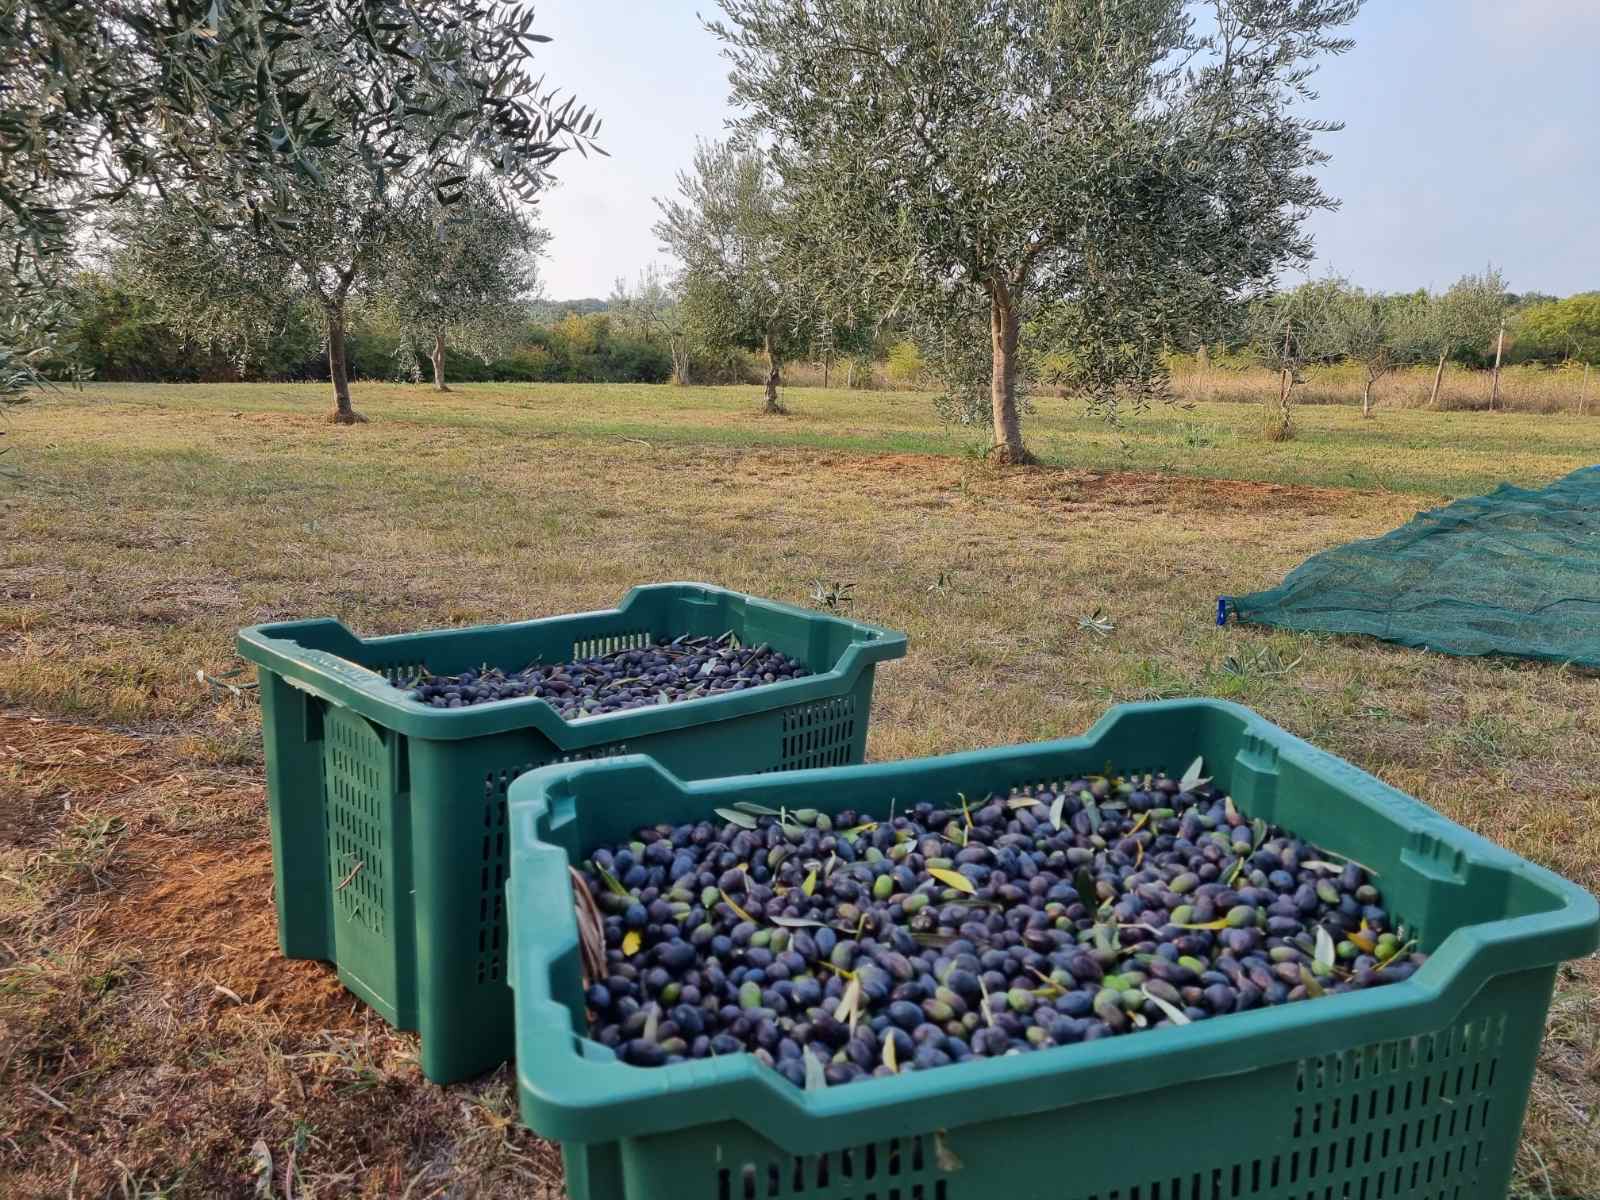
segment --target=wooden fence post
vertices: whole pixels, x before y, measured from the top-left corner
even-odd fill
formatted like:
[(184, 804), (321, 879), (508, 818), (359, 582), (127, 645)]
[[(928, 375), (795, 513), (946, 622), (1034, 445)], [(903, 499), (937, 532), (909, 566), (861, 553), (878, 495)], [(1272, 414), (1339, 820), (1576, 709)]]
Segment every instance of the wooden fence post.
[(1505, 328), (1503, 320), (1498, 333), (1495, 361), (1493, 371), (1490, 407), (1491, 412), (1495, 409), (1499, 401), (1501, 365)]

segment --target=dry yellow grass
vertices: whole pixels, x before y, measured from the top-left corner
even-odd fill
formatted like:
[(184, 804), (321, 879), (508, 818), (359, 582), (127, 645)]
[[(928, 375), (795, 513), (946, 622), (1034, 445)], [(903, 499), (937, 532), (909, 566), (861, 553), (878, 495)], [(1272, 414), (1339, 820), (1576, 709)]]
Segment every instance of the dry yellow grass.
[[(1600, 372), (1586, 374), (1581, 363), (1555, 367), (1520, 365), (1503, 368), (1498, 410), (1537, 414), (1600, 415)], [(1383, 376), (1374, 384), (1374, 400), (1379, 409), (1432, 409), (1436, 411), (1488, 411), (1493, 394), (1491, 372), (1447, 366), (1436, 404), (1432, 395), (1434, 367), (1426, 365), (1402, 368)], [(1219, 365), (1206, 368), (1185, 357), (1175, 363), (1173, 377), (1175, 392), (1182, 400), (1263, 403), (1278, 394), (1278, 377), (1266, 369)], [(1360, 406), (1364, 376), (1358, 364), (1308, 368), (1305, 383), (1296, 389), (1296, 398), (1302, 404)]]
[[(919, 396), (804, 392), (789, 420), (753, 417), (750, 390), (468, 388), (439, 403), (419, 388), (358, 389), (370, 426), (327, 427), (320, 388), (96, 389), (26, 411), (12, 425), (26, 474), (0, 504), (1, 789), (21, 797), (0, 849), (0, 1195), (255, 1195), (258, 1140), (301, 1195), (558, 1195), (554, 1151), (516, 1126), (510, 1072), (442, 1090), (424, 1083), (413, 1042), (318, 985), (329, 973), (314, 964), (272, 964), (257, 726), (251, 703), (198, 685), (194, 672), (230, 669), (232, 632), (258, 620), (329, 613), (370, 634), (605, 606), (636, 581), (690, 578), (803, 603), (816, 579), (854, 581), (857, 614), (911, 633), (912, 655), (882, 671), (869, 754), (881, 759), (1075, 733), (1117, 700), (1201, 693), (1236, 698), (1526, 856), (1600, 889), (1600, 713), (1594, 677), (1544, 665), (1450, 659), (1357, 640), (1213, 625), (1214, 595), (1266, 586), (1316, 549), (1389, 529), (1446, 494), (1477, 489), (1499, 469), (1536, 483), (1600, 457), (1600, 422), (1519, 414), (1384, 413), (1377, 423), (1308, 408), (1305, 436), (1282, 453), (1255, 440), (1235, 404), (1130, 422), (1128, 451), (1057, 403), (1043, 403), (1033, 431), (1061, 462), (1132, 463), (1131, 472), (993, 471), (944, 437)], [(1600, 979), (1591, 961), (1564, 972), (1519, 1161), (1519, 1196), (1600, 1196)], [(1226, 672), (1221, 660), (1270, 648), (1296, 667), (1284, 674)], [(1078, 627), (1097, 608), (1116, 624), (1106, 636)]]

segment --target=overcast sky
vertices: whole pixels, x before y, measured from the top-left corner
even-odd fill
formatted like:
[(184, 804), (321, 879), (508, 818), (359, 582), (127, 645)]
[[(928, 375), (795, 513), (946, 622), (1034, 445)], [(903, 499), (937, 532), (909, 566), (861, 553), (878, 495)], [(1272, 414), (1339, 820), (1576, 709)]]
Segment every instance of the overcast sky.
[[(1600, 209), (1600, 75), (1594, 54), (1600, 43), (1600, 0), (1370, 0), (1352, 30), (1357, 47), (1319, 72), (1317, 114), (1345, 120), (1347, 128), (1324, 139), (1335, 159), (1324, 170), (1325, 186), (1344, 206), (1313, 217), (1319, 271), (1334, 270), (1367, 287), (1388, 290), (1442, 286), (1491, 262), (1503, 270), (1513, 290), (1564, 293), (1600, 288), (1600, 246), (1594, 214)], [(537, 9), (536, 27), (554, 38), (539, 61), (549, 80), (600, 110), (607, 157), (565, 155), (558, 164), (559, 186), (544, 199), (542, 220), (555, 234), (544, 269), (548, 297), (606, 296), (614, 279), (662, 257), (650, 228), (657, 216), (652, 197), (671, 194), (698, 137), (717, 137), (727, 114), (725, 63), (695, 13), (715, 11), (714, 0), (546, 0)]]

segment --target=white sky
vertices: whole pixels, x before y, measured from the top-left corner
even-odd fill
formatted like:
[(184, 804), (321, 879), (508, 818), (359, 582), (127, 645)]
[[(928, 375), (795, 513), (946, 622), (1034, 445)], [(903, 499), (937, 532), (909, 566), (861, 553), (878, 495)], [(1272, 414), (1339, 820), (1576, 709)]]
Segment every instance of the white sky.
[[(1442, 286), (1491, 262), (1502, 268), (1512, 289), (1565, 293), (1600, 288), (1600, 245), (1594, 219), (1600, 187), (1600, 67), (1600, 0), (1370, 0), (1351, 30), (1358, 46), (1318, 74), (1319, 114), (1346, 120), (1347, 129), (1325, 140), (1335, 159), (1324, 172), (1325, 187), (1345, 202), (1339, 211), (1314, 216), (1319, 270), (1333, 269), (1367, 287), (1389, 290)], [(564, 155), (555, 168), (561, 184), (544, 198), (542, 220), (555, 234), (543, 272), (551, 299), (606, 296), (618, 274), (631, 277), (661, 254), (650, 228), (657, 216), (652, 198), (673, 193), (676, 173), (689, 163), (696, 137), (718, 137), (726, 114), (726, 65), (695, 13), (715, 14), (715, 0), (548, 0), (537, 8), (535, 28), (555, 39), (538, 56), (549, 80), (600, 110), (607, 158)]]

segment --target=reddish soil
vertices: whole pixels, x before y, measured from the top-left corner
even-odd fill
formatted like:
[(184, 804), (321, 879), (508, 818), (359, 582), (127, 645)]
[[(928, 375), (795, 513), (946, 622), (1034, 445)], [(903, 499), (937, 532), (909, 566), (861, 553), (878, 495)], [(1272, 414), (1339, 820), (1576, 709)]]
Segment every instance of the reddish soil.
[[(303, 1030), (357, 1025), (363, 1006), (344, 990), (331, 965), (284, 959), (278, 951), (270, 842), (261, 832), (266, 799), (259, 779), (241, 772), (214, 773), (185, 766), (176, 747), (163, 738), (138, 736), (0, 711), (0, 847), (48, 847), (57, 831), (80, 814), (114, 816), (121, 824), (112, 870), (118, 886), (106, 894), (91, 923), (94, 938), (162, 979), (183, 986), (209, 986), (218, 1009), (274, 1017)], [(162, 814), (185, 800), (220, 801), (243, 818), (239, 827), (254, 834), (234, 841), (173, 835), (160, 829)]]
[(96, 924), (96, 935), (122, 944), (165, 977), (189, 983), (212, 984), (218, 1005), (239, 1007), (254, 1015), (275, 1017), (302, 1030), (359, 1025), (360, 1003), (343, 989), (333, 968), (325, 963), (284, 959), (278, 949), (270, 842), (265, 837), (226, 845), (188, 849), (178, 844), (150, 854), (151, 873), (128, 887)]
[(970, 469), (960, 460), (935, 455), (898, 453), (865, 456), (844, 454), (817, 459), (815, 473), (832, 478), (847, 476), (889, 481), (926, 498), (933, 491), (956, 488), (963, 479), (971, 491), (1068, 511), (1155, 508), (1163, 511), (1251, 513), (1281, 512), (1285, 509), (1322, 514), (1346, 505), (1355, 493), (1348, 489), (1293, 485), (1136, 472), (1105, 472), (1036, 467), (1022, 469), (985, 466)]

